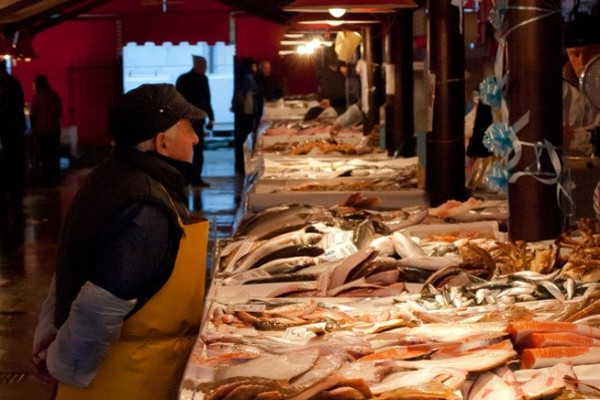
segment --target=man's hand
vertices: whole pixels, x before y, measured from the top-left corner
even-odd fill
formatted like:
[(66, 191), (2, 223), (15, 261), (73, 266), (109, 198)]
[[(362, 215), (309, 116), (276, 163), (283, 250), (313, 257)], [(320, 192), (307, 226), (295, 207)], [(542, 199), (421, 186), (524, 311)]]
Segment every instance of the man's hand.
[(46, 336), (34, 349), (31, 361), (35, 368), (37, 377), (44, 382), (55, 382), (56, 380), (48, 371), (46, 363), (46, 359), (47, 349), (50, 344), (54, 341), (56, 337), (56, 333)]
[(341, 126), (339, 124), (335, 124), (335, 122), (331, 127), (329, 132), (330, 134), (330, 136), (334, 137), (338, 135), (339, 131), (341, 130)]

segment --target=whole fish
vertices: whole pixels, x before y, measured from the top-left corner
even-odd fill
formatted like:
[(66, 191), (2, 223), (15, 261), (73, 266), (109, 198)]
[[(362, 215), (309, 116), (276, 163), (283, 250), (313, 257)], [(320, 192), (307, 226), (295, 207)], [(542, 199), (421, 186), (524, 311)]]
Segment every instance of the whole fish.
[(407, 257), (402, 259), (397, 262), (397, 265), (403, 267), (414, 267), (432, 271), (436, 271), (446, 267), (457, 266), (461, 264), (463, 260), (460, 255), (453, 253), (447, 253), (446, 255), (439, 257), (433, 257), (424, 255)]
[(260, 260), (272, 253), (282, 248), (291, 246), (306, 245), (313, 245), (321, 241), (322, 235), (317, 233), (304, 233), (304, 229), (299, 231), (291, 232), (284, 234), (264, 242), (251, 253), (247, 255), (244, 259), (237, 263), (235, 270), (236, 272), (240, 272), (248, 270)]
[(405, 235), (399, 232), (394, 232), (392, 235), (392, 239), (396, 253), (403, 258), (408, 258), (415, 257), (426, 256), (424, 250), (415, 242), (411, 239)]
[(371, 391), (375, 394), (380, 394), (405, 387), (410, 387), (421, 386), (434, 381), (439, 377), (451, 377), (445, 380), (444, 385), (453, 391), (459, 388), (465, 382), (467, 374), (465, 370), (449, 368), (432, 368), (428, 369), (420, 369), (409, 371), (399, 371), (387, 376), (379, 383), (370, 385)]

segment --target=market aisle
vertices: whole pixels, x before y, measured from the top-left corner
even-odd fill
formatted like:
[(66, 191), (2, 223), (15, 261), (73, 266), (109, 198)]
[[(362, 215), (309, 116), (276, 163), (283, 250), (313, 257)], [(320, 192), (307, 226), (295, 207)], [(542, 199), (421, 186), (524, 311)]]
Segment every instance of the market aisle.
[[(89, 172), (91, 168), (64, 170), (60, 187), (31, 186), (26, 188), (22, 216), (0, 227), (0, 400), (40, 400), (51, 399), (51, 385), (44, 384), (32, 375), (33, 368), (29, 361), (33, 331), (37, 322), (37, 316), (55, 267), (54, 256), (58, 234), (63, 216), (78, 188)], [(239, 190), (233, 171), (233, 149), (227, 148), (206, 151), (205, 177), (212, 187), (202, 190), (189, 188), (189, 204), (193, 212), (210, 220), (209, 252), (213, 247), (215, 238), (229, 237), (234, 216), (237, 210), (235, 197)]]

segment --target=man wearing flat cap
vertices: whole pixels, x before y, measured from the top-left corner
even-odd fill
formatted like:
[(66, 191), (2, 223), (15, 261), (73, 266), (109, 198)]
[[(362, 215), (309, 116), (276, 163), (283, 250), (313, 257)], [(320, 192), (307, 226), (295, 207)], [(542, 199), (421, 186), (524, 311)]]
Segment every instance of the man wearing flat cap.
[(110, 125), (115, 144), (114, 153), (93, 171), (82, 185), (67, 214), (59, 242), (57, 270), (41, 312), (33, 346), (33, 360), (42, 378), (58, 380), (57, 399), (174, 399), (190, 352), (198, 332), (202, 310), (208, 225), (206, 221), (193, 221), (186, 207), (186, 183), (193, 177), (192, 154), (198, 139), (191, 123), (207, 115), (186, 101), (172, 84), (145, 84), (126, 93), (112, 111)]

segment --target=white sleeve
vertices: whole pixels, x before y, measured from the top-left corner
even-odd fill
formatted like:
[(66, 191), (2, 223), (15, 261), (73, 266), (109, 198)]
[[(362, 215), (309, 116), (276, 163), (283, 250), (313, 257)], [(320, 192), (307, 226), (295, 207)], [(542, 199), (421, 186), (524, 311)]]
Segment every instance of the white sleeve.
[(367, 114), (369, 111), (369, 92), (370, 84), (368, 80), (368, 65), (366, 61), (361, 58), (357, 63), (356, 67), (356, 71), (360, 77), (361, 89), (361, 109)]
[(122, 300), (104, 289), (88, 281), (84, 284), (72, 305), (68, 318), (58, 331), (56, 339), (48, 348), (47, 359), (47, 367), (52, 376), (61, 382), (74, 386), (84, 387), (90, 384), (113, 342), (119, 337), (125, 316), (133, 309), (137, 300)]
[(56, 291), (55, 276), (53, 276), (49, 287), (48, 292), (41, 309), (34, 335), (33, 344), (33, 354), (37, 354), (41, 350), (40, 347), (41, 343), (49, 336), (56, 333), (57, 330), (54, 324), (56, 295)]

